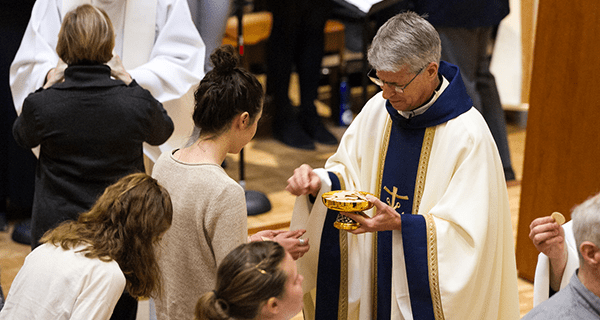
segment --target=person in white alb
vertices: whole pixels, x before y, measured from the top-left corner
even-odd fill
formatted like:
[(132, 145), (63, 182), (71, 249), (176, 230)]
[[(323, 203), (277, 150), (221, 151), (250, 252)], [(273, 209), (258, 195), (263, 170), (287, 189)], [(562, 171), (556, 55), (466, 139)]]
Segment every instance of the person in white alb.
[[(323, 169), (312, 170), (307, 164), (295, 170), (286, 189), (297, 197), (290, 228), (304, 228), (311, 241), (311, 250), (298, 261), (299, 272), (304, 276), (304, 311), (315, 319), (467, 319), (478, 320), (519, 319), (518, 289), (514, 245), (506, 184), (499, 153), (487, 125), (467, 94), (458, 67), (440, 60), (441, 45), (438, 33), (428, 21), (412, 11), (393, 16), (378, 31), (368, 52), (368, 60), (373, 69), (368, 76), (383, 90), (369, 100), (346, 131), (335, 154), (328, 159)], [(329, 212), (319, 198), (328, 190), (357, 190), (372, 193), (366, 198), (376, 206), (362, 215), (345, 213), (361, 224), (359, 228), (350, 232), (333, 228), (337, 212)]]
[(175, 129), (170, 139), (158, 148), (144, 144), (144, 153), (154, 162), (163, 150), (170, 150), (182, 146), (192, 132), (193, 126), (190, 115), (193, 107), (192, 87), (197, 84), (204, 75), (205, 46), (193, 22), (186, 0), (158, 0), (152, 1), (134, 0), (39, 0), (34, 5), (29, 23), (19, 49), (11, 66), (10, 73), (10, 84), (16, 110), (20, 114), (24, 99), (32, 92), (39, 88), (45, 83), (48, 76), (60, 76), (66, 66), (60, 63), (59, 58), (55, 50), (59, 31), (64, 14), (80, 4), (89, 3), (104, 10), (109, 16), (116, 31), (115, 52), (121, 59), (126, 70), (141, 87), (150, 91), (153, 96), (162, 103), (175, 124)]
[[(600, 319), (600, 201), (600, 194), (596, 194), (574, 208), (571, 215), (572, 219), (569, 228), (572, 235), (568, 237), (565, 246), (565, 235), (561, 231), (557, 237), (548, 236), (554, 233), (555, 226), (546, 225), (548, 232), (532, 232), (541, 236), (536, 239), (534, 236), (534, 243), (538, 248), (540, 239), (546, 238), (547, 244), (544, 251), (549, 253), (549, 257), (559, 254), (564, 255), (562, 259), (551, 258), (552, 266), (564, 259), (568, 255), (568, 259), (573, 258), (577, 260), (577, 266), (574, 271), (562, 275), (562, 282), (568, 283), (547, 300), (540, 303), (524, 316), (522, 320), (563, 320)], [(572, 257), (567, 253), (572, 247), (576, 248), (576, 256)], [(553, 247), (553, 253), (548, 252), (549, 247)], [(543, 220), (549, 217), (543, 217), (539, 220)], [(568, 242), (574, 240), (574, 245)], [(570, 268), (562, 266), (565, 270)]]

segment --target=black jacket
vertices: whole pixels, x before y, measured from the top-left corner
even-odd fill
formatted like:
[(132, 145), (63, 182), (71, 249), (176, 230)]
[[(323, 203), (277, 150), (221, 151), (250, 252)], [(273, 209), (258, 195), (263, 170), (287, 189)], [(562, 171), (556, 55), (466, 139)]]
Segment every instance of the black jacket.
[(134, 81), (127, 85), (110, 77), (110, 68), (104, 64), (84, 66), (70, 66), (65, 71), (65, 81), (46, 89), (39, 89), (28, 96), (24, 102), (22, 112), (13, 125), (13, 134), (17, 143), (26, 148), (41, 147), (36, 171), (35, 193), (32, 214), (32, 241), (34, 247), (43, 233), (63, 221), (76, 219), (80, 213), (88, 210), (107, 186), (129, 173), (144, 171), (142, 142), (157, 145), (164, 143), (173, 132), (174, 125), (161, 103)]

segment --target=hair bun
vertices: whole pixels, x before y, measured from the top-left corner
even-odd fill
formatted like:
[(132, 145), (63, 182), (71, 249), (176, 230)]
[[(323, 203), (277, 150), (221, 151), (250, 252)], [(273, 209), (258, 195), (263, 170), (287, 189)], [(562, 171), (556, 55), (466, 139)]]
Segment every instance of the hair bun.
[(232, 73), (234, 69), (238, 66), (240, 59), (232, 45), (225, 45), (218, 48), (211, 54), (210, 59), (214, 67), (214, 71), (220, 74), (228, 74)]
[(219, 314), (225, 318), (229, 313), (229, 303), (225, 300), (221, 298), (216, 297), (216, 295), (215, 294), (215, 299), (216, 309)]

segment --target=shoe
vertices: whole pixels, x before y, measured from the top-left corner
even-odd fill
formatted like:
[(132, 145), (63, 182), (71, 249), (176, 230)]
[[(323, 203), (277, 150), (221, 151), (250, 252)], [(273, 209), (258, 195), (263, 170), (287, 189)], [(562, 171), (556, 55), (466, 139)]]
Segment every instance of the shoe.
[(31, 219), (27, 219), (22, 221), (15, 224), (14, 229), (12, 233), (12, 240), (18, 243), (29, 245), (31, 245)]
[(329, 145), (337, 145), (338, 141), (336, 137), (324, 126), (320, 119), (310, 120), (302, 119), (301, 122), (304, 129), (310, 138), (314, 141), (322, 144)]
[(8, 226), (6, 218), (6, 213), (4, 212), (0, 212), (0, 232), (6, 231), (8, 230)]
[(316, 126), (312, 132), (309, 132), (309, 136), (315, 141), (326, 145), (335, 145), (339, 144), (337, 139), (331, 132), (327, 130), (323, 124), (319, 123), (320, 124)]
[(512, 181), (516, 179), (515, 173), (514, 172), (512, 168), (513, 167), (506, 167), (508, 168), (504, 168), (504, 171), (505, 179), (508, 183), (508, 181)]
[(288, 146), (299, 149), (308, 150), (315, 150), (315, 145), (310, 136), (303, 129), (298, 122), (293, 121), (286, 125), (281, 125), (273, 126), (273, 137), (277, 140), (283, 143)]

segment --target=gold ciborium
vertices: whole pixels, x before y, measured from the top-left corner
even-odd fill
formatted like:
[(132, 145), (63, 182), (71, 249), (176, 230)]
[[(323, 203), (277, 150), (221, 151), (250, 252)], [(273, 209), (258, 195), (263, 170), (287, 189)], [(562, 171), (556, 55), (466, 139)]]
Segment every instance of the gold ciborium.
[[(370, 209), (375, 205), (366, 199), (366, 195), (370, 195), (370, 193), (362, 191), (357, 191), (340, 190), (336, 191), (325, 192), (322, 196), (322, 200), (325, 206), (330, 209), (347, 213), (362, 214), (363, 211)], [(334, 227), (341, 230), (351, 231), (360, 227), (359, 223), (348, 217), (339, 213), (334, 223)]]

